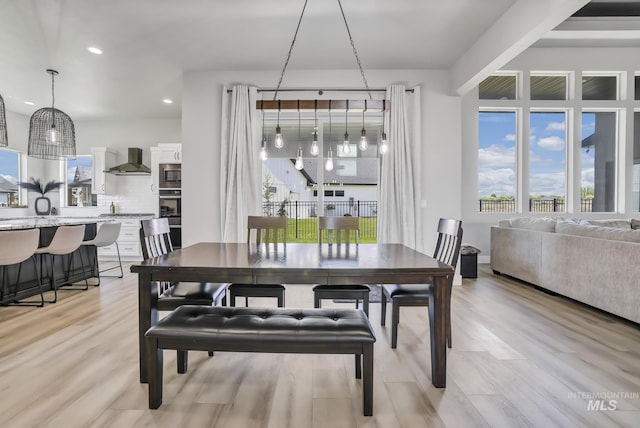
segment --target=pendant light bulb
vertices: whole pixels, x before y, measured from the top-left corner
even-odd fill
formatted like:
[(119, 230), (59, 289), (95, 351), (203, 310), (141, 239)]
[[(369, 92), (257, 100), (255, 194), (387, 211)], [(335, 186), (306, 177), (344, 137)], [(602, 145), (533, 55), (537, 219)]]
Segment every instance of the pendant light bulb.
[(329, 148), (325, 165), (325, 170), (327, 171), (331, 171), (334, 169), (333, 154), (332, 150), (333, 149)]
[(312, 156), (316, 156), (319, 154), (318, 139), (318, 134), (316, 129), (313, 134), (313, 139), (312, 144), (310, 149), (310, 153)]
[(54, 124), (52, 124), (49, 130), (48, 129), (45, 135), (45, 139), (48, 144), (56, 145), (59, 144), (60, 138), (59, 132), (56, 129)]
[(348, 133), (345, 132), (343, 145), (342, 148), (343, 153), (347, 155), (351, 153), (351, 151), (349, 141), (349, 137)]
[(381, 154), (384, 154), (388, 152), (388, 146), (387, 137), (386, 133), (382, 132), (381, 138), (380, 149), (379, 149)]
[(263, 138), (261, 145), (261, 148), (259, 156), (262, 161), (266, 161), (268, 158), (267, 148), (266, 147), (267, 143), (266, 138)]
[(362, 127), (360, 140), (359, 142), (359, 146), (360, 150), (364, 151), (367, 150), (368, 146), (368, 143), (366, 134), (366, 130), (363, 128)]
[(295, 168), (298, 170), (302, 170), (304, 167), (303, 155), (303, 151), (301, 147), (299, 147), (297, 152), (297, 156), (295, 164)]
[(275, 138), (275, 142), (274, 144), (276, 148), (280, 149), (284, 147), (284, 142), (282, 137), (281, 128), (279, 125), (277, 125), (276, 130)]

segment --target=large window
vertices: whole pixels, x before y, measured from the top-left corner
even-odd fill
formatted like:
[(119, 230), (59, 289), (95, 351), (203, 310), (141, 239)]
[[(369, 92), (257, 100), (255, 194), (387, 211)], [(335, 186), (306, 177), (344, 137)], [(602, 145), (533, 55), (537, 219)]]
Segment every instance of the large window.
[(566, 180), (566, 112), (531, 112), (530, 118), (529, 188), (529, 211), (534, 212), (565, 212)]
[[(581, 73), (532, 71), (528, 74), (523, 72), (523, 99), (483, 99), (480, 88), (488, 89), (496, 86), (502, 80), (488, 79), (479, 87), (477, 107), (479, 113), (478, 136), (478, 195), (480, 212), (581, 213), (614, 213), (620, 210), (640, 211), (640, 104), (629, 109), (628, 102), (637, 100), (639, 78), (634, 74), (634, 85), (622, 85), (627, 81), (625, 72), (584, 72), (577, 81), (572, 77)], [(628, 129), (623, 126), (634, 110), (633, 129), (633, 161), (620, 163), (629, 151), (620, 139), (620, 135), (628, 135)], [(517, 81), (510, 86), (518, 88), (521, 74), (513, 73)], [(630, 178), (630, 182), (620, 183), (622, 178)]]
[(66, 206), (76, 206), (80, 207), (85, 206), (92, 205), (92, 156), (77, 156), (76, 159), (67, 159), (65, 169), (65, 190)]
[(480, 111), (479, 116), (479, 132), (478, 163), (479, 173), (478, 182), (479, 210), (483, 212), (514, 212), (516, 208), (515, 201), (516, 179), (516, 144), (517, 138), (516, 111)]
[[(312, 156), (311, 150), (315, 126), (313, 113), (305, 112), (299, 120), (297, 112), (280, 112), (279, 121), (285, 147), (278, 149), (274, 147), (275, 130), (278, 119), (274, 113), (267, 112), (265, 119), (265, 135), (267, 139), (267, 159), (263, 163), (263, 214), (270, 216), (285, 216), (289, 218), (288, 242), (317, 242), (317, 216), (360, 216), (360, 242), (375, 242), (377, 226), (377, 194), (379, 143), (382, 130), (382, 117), (380, 112), (365, 112), (364, 123), (368, 145), (367, 150), (360, 150), (359, 145), (363, 123), (362, 112), (349, 112), (346, 128), (344, 111), (332, 113), (330, 122), (328, 112), (317, 112), (318, 155)], [(296, 169), (298, 150), (302, 151), (302, 169)], [(325, 168), (330, 148), (332, 157), (332, 169)], [(349, 136), (348, 151), (344, 146), (345, 131)]]
[(6, 207), (20, 205), (19, 190), (20, 164), (20, 153), (16, 151), (5, 149), (0, 149), (0, 207)]
[(584, 111), (582, 115), (581, 150), (581, 212), (613, 212), (616, 208), (616, 151), (617, 125), (617, 112), (590, 112)]

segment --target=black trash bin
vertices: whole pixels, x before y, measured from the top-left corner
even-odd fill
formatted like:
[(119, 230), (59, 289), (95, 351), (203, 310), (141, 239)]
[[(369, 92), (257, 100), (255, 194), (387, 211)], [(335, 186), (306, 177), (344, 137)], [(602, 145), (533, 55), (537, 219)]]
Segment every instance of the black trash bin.
[(463, 278), (477, 278), (477, 255), (481, 252), (478, 248), (468, 245), (462, 245), (460, 252), (461, 256), (461, 260), (460, 273)]

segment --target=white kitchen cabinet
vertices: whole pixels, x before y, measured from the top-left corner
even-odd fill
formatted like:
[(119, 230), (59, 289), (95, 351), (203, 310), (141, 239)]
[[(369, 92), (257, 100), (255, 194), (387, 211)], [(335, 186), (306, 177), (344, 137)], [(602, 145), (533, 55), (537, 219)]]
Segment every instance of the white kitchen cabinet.
[[(142, 254), (139, 237), (140, 219), (114, 219), (121, 223), (121, 229), (117, 242), (119, 247), (121, 258), (127, 260), (142, 260)], [(117, 251), (115, 243), (108, 246), (98, 248), (98, 255), (100, 259), (111, 260), (117, 260)]]
[(112, 174), (103, 172), (111, 167), (116, 165), (117, 153), (103, 147), (91, 148), (92, 159), (92, 193), (104, 195), (113, 193), (115, 186), (115, 176)]
[(165, 163), (182, 163), (181, 144), (166, 144), (158, 144), (158, 146), (150, 148), (151, 154), (151, 171), (152, 179), (151, 190), (153, 194), (159, 194), (159, 165)]

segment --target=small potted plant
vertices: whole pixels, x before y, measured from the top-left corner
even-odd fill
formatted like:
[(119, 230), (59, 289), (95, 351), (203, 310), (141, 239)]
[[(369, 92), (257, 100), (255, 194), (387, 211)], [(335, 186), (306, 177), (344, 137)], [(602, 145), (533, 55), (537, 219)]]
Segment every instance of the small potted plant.
[(53, 180), (49, 182), (43, 187), (39, 179), (31, 177), (29, 182), (21, 182), (20, 187), (40, 194), (41, 196), (37, 197), (34, 202), (35, 211), (37, 215), (49, 215), (51, 211), (51, 202), (49, 198), (45, 196), (46, 193), (58, 189), (62, 184), (62, 182)]

